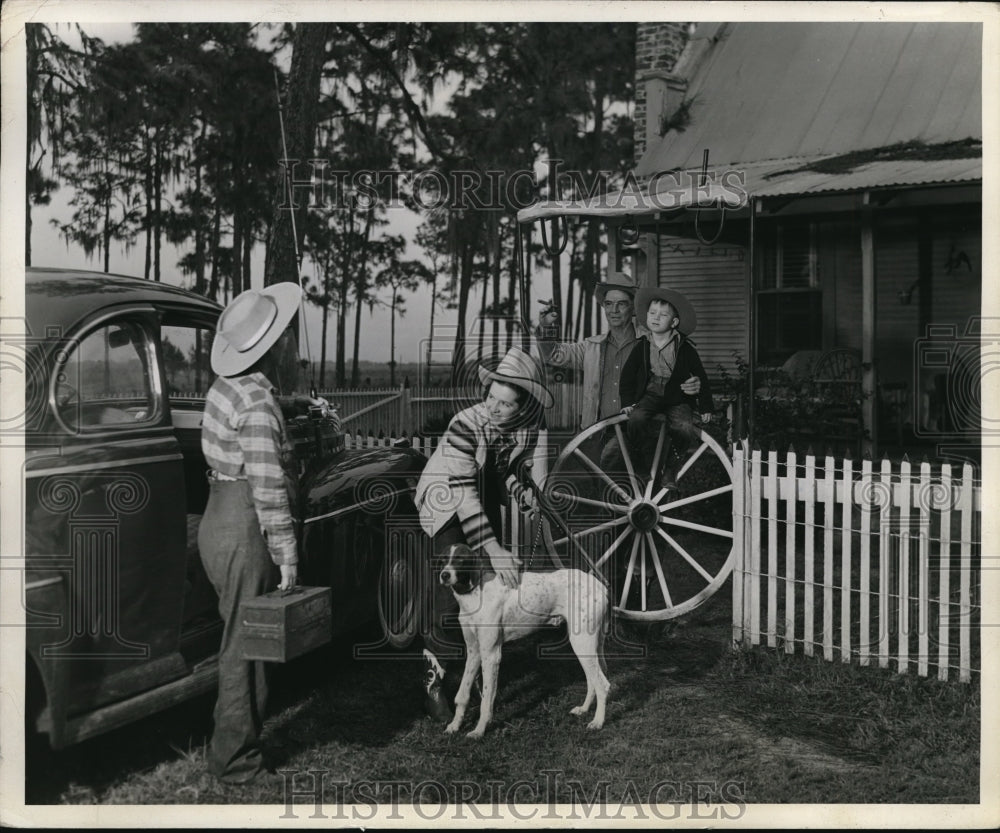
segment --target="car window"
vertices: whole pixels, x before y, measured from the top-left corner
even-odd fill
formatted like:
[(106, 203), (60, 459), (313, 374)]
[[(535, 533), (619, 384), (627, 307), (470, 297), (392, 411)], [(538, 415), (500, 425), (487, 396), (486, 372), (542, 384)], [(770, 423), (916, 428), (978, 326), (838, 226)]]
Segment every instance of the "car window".
[(109, 323), (91, 332), (65, 354), (65, 360), (58, 366), (55, 384), (55, 402), (61, 419), (72, 428), (88, 429), (100, 426), (145, 424), (157, 420), (157, 398), (150, 372), (150, 343), (145, 329), (136, 322), (123, 320)]
[(214, 332), (211, 327), (190, 323), (164, 323), (161, 327), (161, 344), (163, 353), (168, 395), (172, 401), (179, 399), (203, 399), (215, 378), (210, 361)]

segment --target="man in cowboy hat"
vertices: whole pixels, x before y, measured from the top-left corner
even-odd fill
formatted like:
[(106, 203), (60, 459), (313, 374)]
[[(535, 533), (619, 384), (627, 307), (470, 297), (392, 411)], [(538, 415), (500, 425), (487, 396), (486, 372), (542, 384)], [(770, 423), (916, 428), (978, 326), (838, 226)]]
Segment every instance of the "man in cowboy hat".
[(224, 628), (218, 661), (219, 688), (214, 715), (214, 729), (207, 756), (209, 770), (226, 783), (249, 783), (266, 772), (258, 739), (268, 694), (263, 663), (242, 660), (238, 631), (238, 612), (242, 601), (265, 593), (273, 583), (276, 564), (282, 590), (297, 583), (297, 551), (293, 512), (297, 472), (281, 411), (273, 388), (289, 322), (298, 308), (303, 293), (297, 284), (284, 282), (259, 290), (247, 290), (232, 300), (220, 317), (210, 360), (217, 377), (206, 396), (201, 443), (209, 467), (210, 497), (198, 533), (199, 552), (208, 576), (217, 592)]
[[(502, 545), (501, 509), (511, 493), (524, 504), (527, 496), (516, 475), (517, 465), (530, 458), (535, 447), (544, 409), (553, 405), (553, 397), (541, 380), (541, 372), (534, 358), (515, 346), (509, 350), (493, 371), (480, 365), (478, 372), (484, 391), (482, 400), (461, 411), (452, 419), (421, 475), (414, 498), (422, 527), (432, 540), (431, 555), (444, 555), (453, 544), (466, 544), (483, 555), (500, 581), (510, 588), (519, 585), (519, 559)], [(451, 590), (434, 579), (436, 571), (430, 571), (433, 586), (429, 621), (424, 627), (425, 709), (438, 722), (449, 723), (453, 715), (442, 691), (445, 660), (462, 660), (464, 641), (457, 623), (458, 604)]]
[[(558, 312), (553, 306), (541, 313), (537, 344), (543, 362), (551, 368), (565, 368), (583, 369), (581, 427), (587, 427), (600, 420), (618, 415), (623, 405), (619, 389), (619, 381), (626, 360), (636, 345), (638, 336), (633, 317), (636, 288), (624, 273), (614, 272), (606, 282), (595, 285), (595, 295), (602, 307), (609, 328), (606, 332), (575, 342), (554, 343), (543, 336), (545, 332), (554, 328), (558, 333)], [(609, 437), (599, 439), (600, 461), (605, 470), (620, 468), (617, 441)], [(696, 394), (701, 381), (696, 380), (685, 384), (685, 392)]]
[[(628, 418), (628, 441), (633, 450), (648, 437), (649, 422), (656, 413), (665, 415), (671, 439), (670, 459), (662, 476), (662, 486), (676, 490), (676, 462), (691, 443), (700, 441), (700, 430), (694, 426), (692, 403), (697, 403), (704, 422), (711, 421), (713, 405), (709, 382), (697, 352), (689, 338), (697, 323), (694, 308), (681, 293), (662, 287), (639, 289), (636, 299), (637, 320), (644, 321), (649, 333), (639, 340), (625, 363), (620, 382), (620, 392)], [(697, 380), (697, 396), (688, 393)]]

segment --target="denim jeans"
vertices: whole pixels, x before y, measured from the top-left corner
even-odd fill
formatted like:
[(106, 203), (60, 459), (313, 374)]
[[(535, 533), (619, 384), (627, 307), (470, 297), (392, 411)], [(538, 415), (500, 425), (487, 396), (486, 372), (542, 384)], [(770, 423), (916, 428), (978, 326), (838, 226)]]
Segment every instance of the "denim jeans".
[(224, 627), (218, 660), (218, 694), (214, 714), (214, 729), (207, 755), (208, 769), (221, 780), (236, 783), (252, 780), (264, 767), (258, 740), (265, 711), (268, 691), (264, 663), (242, 660), (239, 609), (242, 602), (260, 595), (275, 585), (275, 568), (260, 529), (249, 485), (246, 481), (211, 481), (208, 503), (198, 533), (199, 551), (205, 570), (219, 597), (219, 611)]

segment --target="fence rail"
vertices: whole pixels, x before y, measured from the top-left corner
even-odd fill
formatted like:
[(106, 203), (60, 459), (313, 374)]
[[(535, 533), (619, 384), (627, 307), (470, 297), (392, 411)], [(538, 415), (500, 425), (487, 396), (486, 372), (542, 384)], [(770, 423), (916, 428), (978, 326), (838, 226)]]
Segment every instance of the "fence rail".
[(733, 640), (739, 645), (781, 647), (788, 653), (821, 654), (825, 660), (851, 661), (928, 676), (933, 670), (942, 681), (957, 673), (959, 681), (968, 682), (981, 665), (979, 646), (982, 490), (970, 463), (961, 466), (921, 464), (841, 460), (806, 455), (802, 462), (793, 451), (783, 456), (738, 448), (734, 455), (734, 511)]

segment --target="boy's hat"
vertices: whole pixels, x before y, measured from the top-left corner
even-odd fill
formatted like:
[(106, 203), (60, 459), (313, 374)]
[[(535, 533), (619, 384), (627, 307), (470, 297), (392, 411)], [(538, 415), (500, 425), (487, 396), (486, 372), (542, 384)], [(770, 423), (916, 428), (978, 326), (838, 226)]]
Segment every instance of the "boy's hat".
[(599, 303), (603, 305), (606, 292), (612, 290), (618, 290), (624, 292), (634, 299), (636, 291), (635, 285), (631, 283), (627, 276), (621, 273), (616, 272), (611, 274), (606, 282), (596, 284), (594, 290), (595, 295)]
[(638, 290), (635, 301), (636, 313), (636, 319), (639, 324), (645, 325), (649, 307), (652, 301), (656, 300), (665, 301), (673, 306), (676, 311), (679, 321), (677, 329), (685, 335), (689, 335), (696, 329), (697, 319), (694, 309), (686, 297), (679, 292), (662, 287), (644, 287)]
[(302, 291), (297, 283), (282, 282), (260, 290), (252, 289), (245, 291), (232, 300), (220, 316), (211, 354), (211, 365), (214, 372), (221, 376), (237, 375), (249, 368), (264, 355), (278, 339), (297, 311), (302, 297)]
[(513, 346), (500, 361), (495, 370), (491, 370), (481, 365), (478, 369), (480, 381), (486, 387), (493, 381), (517, 386), (527, 391), (546, 408), (550, 407), (555, 403), (552, 394), (542, 382), (542, 374), (534, 358), (519, 348)]

